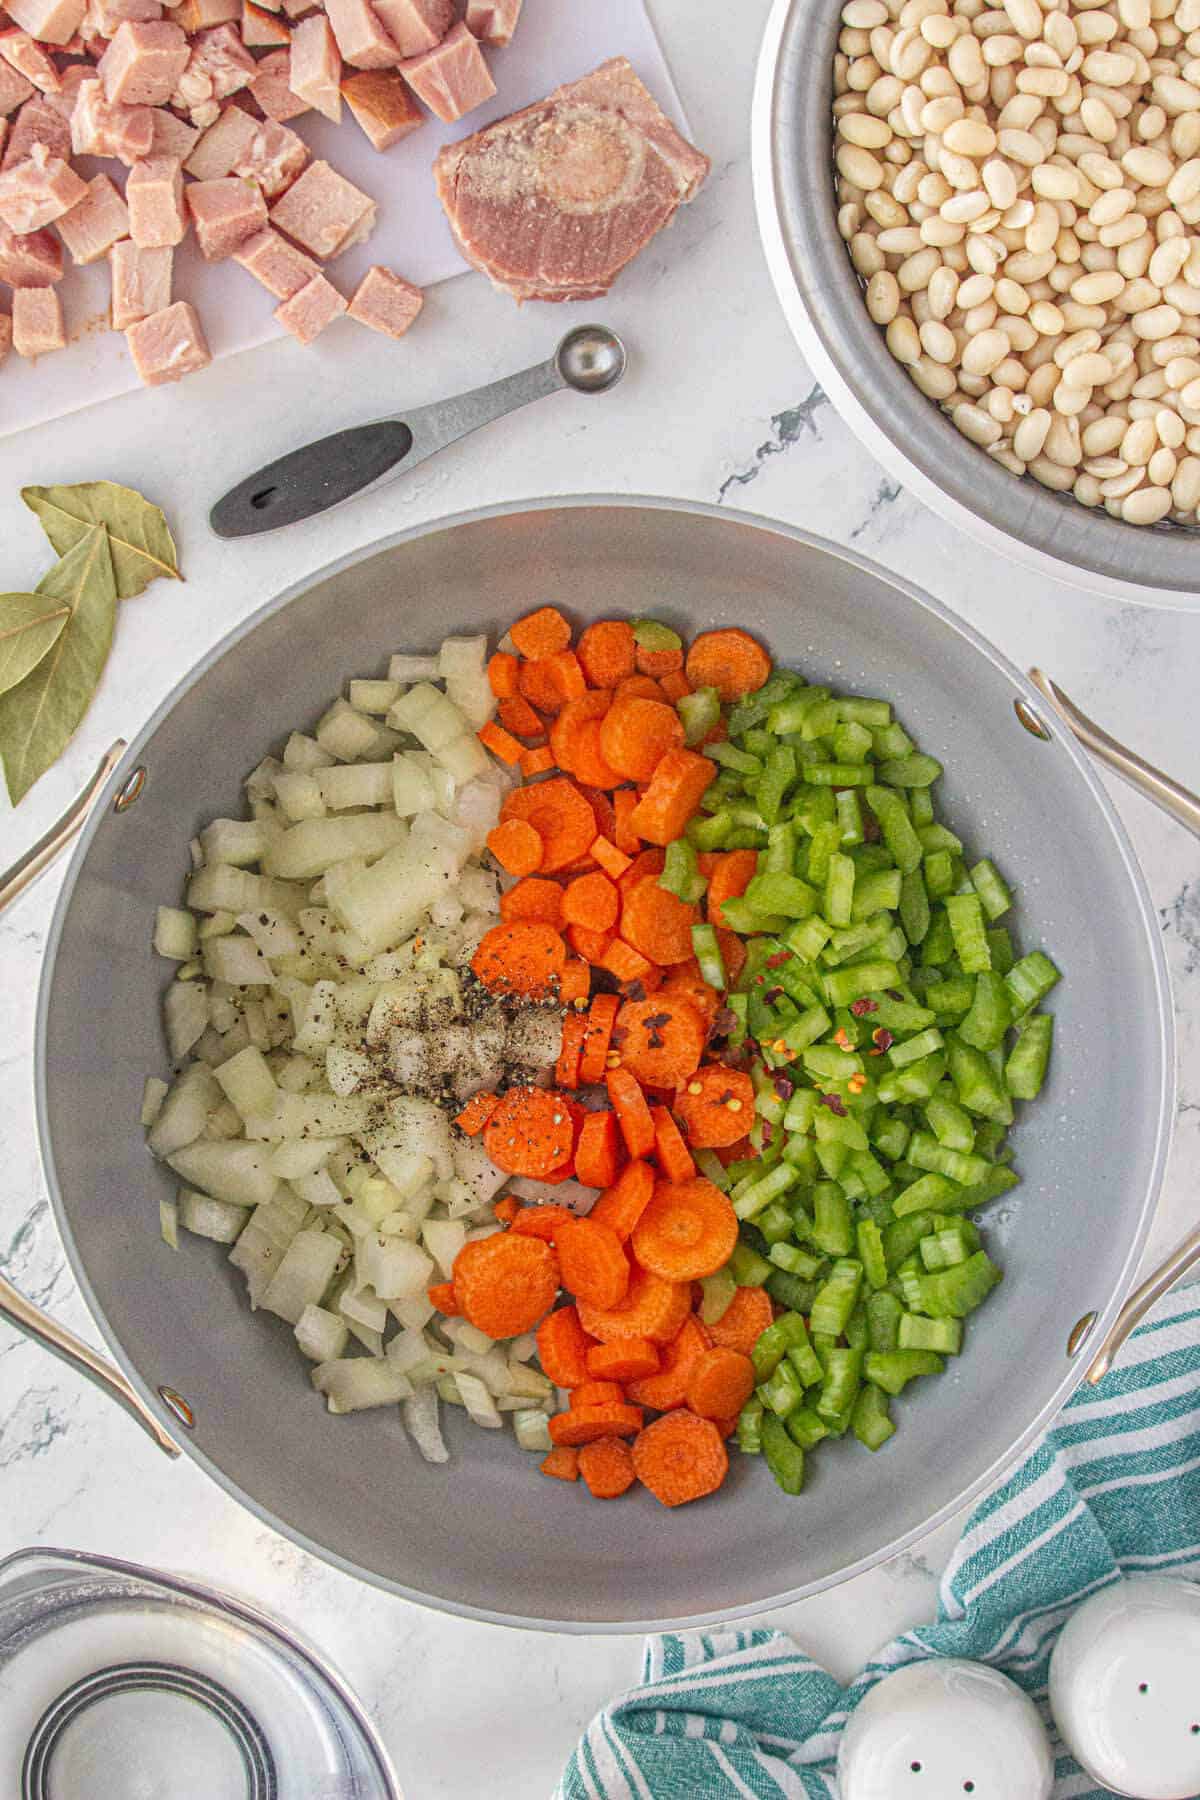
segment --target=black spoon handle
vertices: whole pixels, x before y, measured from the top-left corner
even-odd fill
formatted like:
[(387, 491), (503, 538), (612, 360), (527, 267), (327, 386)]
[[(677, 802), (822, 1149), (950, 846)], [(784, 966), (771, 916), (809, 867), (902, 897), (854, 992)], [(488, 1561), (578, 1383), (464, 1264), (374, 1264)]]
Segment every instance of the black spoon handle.
[(254, 535), (307, 519), (345, 501), (394, 470), (412, 448), (413, 435), (408, 425), (399, 420), (384, 420), (339, 432), (292, 452), (252, 474), (225, 494), (213, 508), (209, 520), (216, 535), (229, 539)]

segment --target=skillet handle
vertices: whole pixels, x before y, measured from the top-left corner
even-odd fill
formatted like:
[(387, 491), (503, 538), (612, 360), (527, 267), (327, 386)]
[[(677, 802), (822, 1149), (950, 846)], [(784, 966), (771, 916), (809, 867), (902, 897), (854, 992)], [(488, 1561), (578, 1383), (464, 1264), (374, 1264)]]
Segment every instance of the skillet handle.
[[(174, 1458), (180, 1455), (179, 1449), (121, 1372), (85, 1342), (30, 1303), (0, 1275), (0, 1316), (91, 1380), (100, 1389), (114, 1398), (142, 1427), (165, 1453)], [(74, 839), (97, 804), (127, 745), (120, 739), (107, 750), (89, 784), (48, 831), (12, 868), (0, 875), (0, 912), (26, 890), (57, 858)]]
[[(1200, 837), (1200, 798), (1122, 745), (1082, 712), (1053, 680), (1038, 668), (1029, 670), (1029, 678), (1051, 704), (1081, 745), (1179, 824)], [(1200, 1227), (1189, 1234), (1129, 1297), (1087, 1371), (1087, 1381), (1095, 1386), (1111, 1369), (1118, 1352), (1155, 1303), (1200, 1262)]]

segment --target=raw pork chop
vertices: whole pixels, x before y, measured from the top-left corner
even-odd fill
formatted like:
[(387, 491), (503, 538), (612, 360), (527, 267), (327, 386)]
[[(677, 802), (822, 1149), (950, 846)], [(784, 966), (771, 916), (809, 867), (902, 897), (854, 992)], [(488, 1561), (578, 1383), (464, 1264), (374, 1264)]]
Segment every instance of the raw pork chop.
[(677, 133), (625, 58), (616, 58), (537, 103), (439, 152), (434, 164), (439, 194), (464, 257), (519, 301), (589, 299), (603, 295), (620, 272), (698, 191), (710, 168), (709, 160)]

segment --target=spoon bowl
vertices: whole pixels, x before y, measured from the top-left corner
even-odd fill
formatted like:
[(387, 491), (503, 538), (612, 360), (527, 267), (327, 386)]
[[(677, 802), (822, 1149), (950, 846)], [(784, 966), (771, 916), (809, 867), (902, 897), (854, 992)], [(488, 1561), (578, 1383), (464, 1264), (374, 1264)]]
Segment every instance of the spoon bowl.
[(564, 382), (574, 390), (584, 393), (605, 393), (620, 381), (627, 368), (627, 354), (622, 340), (610, 329), (599, 325), (587, 324), (574, 328), (563, 337), (555, 354), (555, 364)]

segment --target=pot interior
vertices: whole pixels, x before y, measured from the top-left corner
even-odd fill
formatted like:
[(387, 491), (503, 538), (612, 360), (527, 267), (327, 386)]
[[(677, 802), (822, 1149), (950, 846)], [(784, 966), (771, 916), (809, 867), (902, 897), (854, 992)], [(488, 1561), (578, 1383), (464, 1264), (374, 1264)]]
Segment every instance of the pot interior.
[[(134, 746), (149, 775), (136, 806), (97, 815), (79, 848), (55, 924), (40, 1013), (40, 1109), (50, 1182), (77, 1275), (126, 1367), (153, 1402), (159, 1383), (179, 1390), (195, 1411), (195, 1432), (177, 1434), (217, 1480), (280, 1528), (352, 1571), (434, 1605), (574, 1629), (709, 1618), (816, 1588), (898, 1546), (976, 1487), (1062, 1399), (1073, 1375), (1066, 1339), (1081, 1314), (1112, 1307), (1140, 1243), (1157, 1186), (1169, 1089), (1165, 987), (1154, 919), (1115, 817), (1071, 747), (1031, 736), (1015, 717), (1016, 672), (947, 614), (860, 560), (789, 529), (696, 507), (584, 502), (504, 509), (410, 534), (273, 605), (217, 653)], [(502, 1436), (450, 1419), (451, 1463), (426, 1466), (391, 1411), (330, 1418), (282, 1321), (248, 1312), (242, 1282), (217, 1246), (187, 1237), (176, 1254), (159, 1239), (157, 1203), (175, 1183), (145, 1152), (137, 1118), (144, 1077), (167, 1072), (159, 1013), (170, 970), (150, 949), (155, 907), (182, 895), (189, 838), (212, 816), (237, 811), (243, 777), (294, 728), (310, 726), (349, 676), (385, 673), (389, 652), (431, 650), (447, 632), (503, 630), (516, 614), (550, 599), (577, 619), (652, 611), (688, 631), (734, 621), (761, 636), (778, 659), (845, 690), (889, 697), (923, 748), (945, 762), (942, 812), (976, 856), (986, 849), (1020, 894), (1014, 924), (1023, 949), (1043, 945), (1062, 965), (1053, 1077), (1014, 1135), (1023, 1186), (989, 1212), (987, 1240), (1007, 1279), (970, 1327), (967, 1354), (896, 1403), (897, 1435), (875, 1459), (852, 1442), (822, 1446), (803, 1498), (782, 1496), (761, 1464), (743, 1458), (717, 1497), (670, 1514), (642, 1491), (617, 1506), (588, 1506)]]

